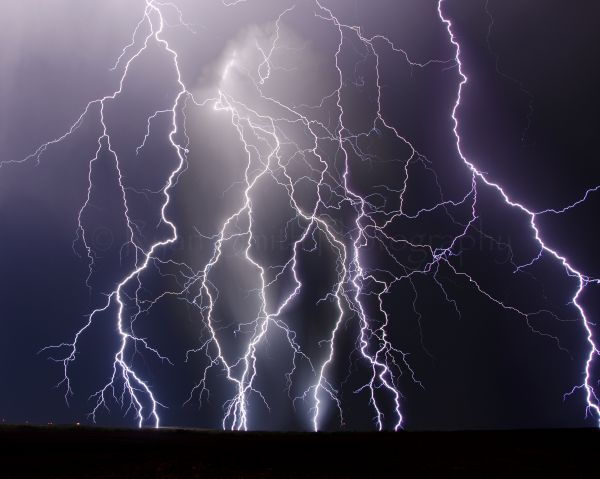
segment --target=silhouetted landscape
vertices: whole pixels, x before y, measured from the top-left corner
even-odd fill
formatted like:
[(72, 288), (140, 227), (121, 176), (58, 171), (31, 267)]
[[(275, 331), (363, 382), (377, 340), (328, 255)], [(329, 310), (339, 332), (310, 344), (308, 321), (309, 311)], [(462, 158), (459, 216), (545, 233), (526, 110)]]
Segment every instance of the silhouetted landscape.
[(596, 454), (599, 434), (596, 430), (566, 430), (483, 432), (317, 433), (236, 433), (183, 429), (141, 430), (62, 426), (3, 426), (0, 430), (0, 452), (5, 478), (34, 477), (73, 478), (148, 478), (255, 478), (287, 477), (298, 478), (391, 477), (439, 474), (458, 476), (491, 472), (498, 476), (550, 473), (572, 477), (582, 470), (584, 460)]

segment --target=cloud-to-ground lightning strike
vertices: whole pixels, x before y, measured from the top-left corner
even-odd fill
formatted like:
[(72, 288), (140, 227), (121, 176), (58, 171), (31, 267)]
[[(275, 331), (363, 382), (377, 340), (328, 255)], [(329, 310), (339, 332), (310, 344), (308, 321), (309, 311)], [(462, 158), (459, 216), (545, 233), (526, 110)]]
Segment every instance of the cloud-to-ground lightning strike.
[(461, 79), (459, 86), (457, 98), (452, 114), (454, 122), (454, 132), (457, 142), (457, 149), (461, 158), (467, 167), (472, 171), (474, 176), (481, 180), (484, 184), (495, 189), (502, 197), (506, 204), (520, 210), (529, 217), (531, 232), (539, 246), (539, 253), (527, 266), (540, 259), (543, 254), (549, 254), (562, 264), (567, 275), (576, 278), (578, 286), (572, 298), (572, 303), (577, 310), (586, 332), (589, 351), (584, 370), (584, 379), (582, 384), (575, 386), (574, 390), (578, 388), (585, 388), (588, 411), (593, 411), (600, 427), (600, 401), (597, 395), (591, 375), (591, 369), (593, 361), (600, 353), (595, 341), (592, 325), (578, 300), (585, 287), (591, 283), (600, 284), (600, 279), (591, 278), (573, 268), (566, 258), (546, 244), (536, 223), (536, 218), (540, 215), (548, 213), (560, 214), (578, 205), (587, 199), (588, 195), (598, 190), (597, 186), (586, 191), (582, 198), (570, 205), (560, 209), (548, 209), (538, 212), (532, 211), (518, 202), (511, 200), (500, 185), (490, 180), (471, 163), (465, 157), (462, 152), (459, 131), (458, 109), (460, 108), (462, 91), (468, 80), (463, 71), (460, 59), (460, 46), (453, 33), (451, 21), (443, 15), (443, 0), (438, 3), (438, 12), (441, 20), (446, 24), (450, 40), (456, 49), (456, 59)]
[[(436, 9), (456, 56), (418, 63), (384, 35), (366, 35), (359, 26), (346, 24), (321, 0), (309, 1), (314, 19), (329, 27), (337, 40), (331, 61), (336, 74), (336, 87), (316, 105), (293, 105), (268, 94), (266, 88), (275, 69), (274, 54), (280, 47), (282, 26), (287, 16), (301, 14), (294, 4), (273, 16), (273, 35), (245, 44), (257, 59), (249, 65), (231, 52), (212, 92), (200, 99), (182, 77), (178, 52), (165, 37), (167, 11), (174, 14), (180, 25), (195, 33), (176, 3), (146, 0), (142, 15), (110, 71), (119, 73), (117, 89), (106, 96), (92, 100), (64, 134), (44, 144), (24, 159), (1, 162), (0, 166), (28, 161), (40, 161), (49, 148), (74, 136), (87, 117), (97, 118), (100, 128), (95, 155), (89, 160), (87, 196), (77, 215), (74, 249), (81, 245), (88, 261), (87, 287), (95, 269), (95, 253), (83, 220), (94, 188), (94, 167), (105, 155), (114, 162), (127, 235), (127, 246), (134, 252), (134, 265), (107, 295), (104, 304), (91, 311), (71, 341), (42, 348), (62, 365), (66, 401), (73, 395), (70, 373), (83, 335), (88, 334), (98, 315), (113, 314), (120, 346), (113, 359), (112, 374), (93, 396), (92, 419), (113, 400), (140, 425), (159, 426), (160, 395), (134, 367), (132, 358), (139, 347), (165, 362), (173, 363), (146, 339), (135, 334), (134, 321), (167, 297), (177, 297), (192, 305), (202, 321), (202, 339), (198, 347), (185, 352), (186, 361), (196, 355), (207, 362), (188, 398), (201, 400), (209, 394), (209, 378), (220, 379), (235, 392), (223, 406), (222, 426), (226, 429), (261, 429), (261, 424), (253, 419), (252, 407), (259, 403), (269, 410), (271, 399), (257, 385), (260, 369), (259, 350), (273, 333), (284, 335), (292, 360), (292, 369), (286, 373), (289, 401), (308, 405), (307, 428), (322, 430), (328, 404), (332, 405), (341, 425), (344, 421), (344, 403), (339, 382), (332, 372), (333, 364), (345, 362), (336, 347), (351, 322), (356, 328), (354, 359), (368, 371), (366, 380), (352, 393), (363, 396), (377, 430), (403, 427), (402, 394), (398, 378), (404, 373), (421, 386), (421, 378), (409, 362), (409, 355), (393, 344), (388, 330), (396, 315), (386, 303), (393, 287), (407, 282), (416, 294), (412, 306), (418, 320), (416, 277), (429, 277), (458, 315), (461, 307), (438, 278), (441, 266), (466, 282), (496, 306), (523, 319), (532, 331), (560, 344), (559, 338), (535, 328), (529, 320), (540, 315), (557, 316), (549, 310), (524, 311), (495, 296), (452, 260), (461, 254), (460, 241), (477, 225), (479, 192), (487, 188), (500, 196), (507, 208), (517, 209), (529, 219), (525, 236), (537, 244), (539, 253), (527, 264), (515, 265), (519, 272), (548, 255), (561, 265), (567, 278), (576, 282), (571, 302), (583, 326), (589, 350), (583, 369), (583, 380), (567, 395), (583, 389), (589, 411), (600, 422), (600, 402), (592, 369), (599, 353), (593, 325), (579, 299), (587, 286), (600, 281), (579, 271), (545, 240), (537, 221), (541, 215), (559, 215), (581, 204), (600, 189), (599, 185), (568, 206), (535, 211), (513, 199), (463, 154), (460, 132), (461, 99), (468, 81), (461, 60), (461, 49), (441, 0)], [(405, 204), (411, 168), (417, 163), (435, 175), (428, 159), (385, 117), (380, 66), (383, 49), (415, 69), (435, 68), (459, 73), (456, 100), (450, 113), (457, 154), (470, 177), (469, 188), (455, 200), (440, 196), (438, 203), (409, 211)], [(144, 248), (138, 228), (130, 215), (130, 190), (105, 117), (105, 106), (119, 100), (131, 70), (152, 45), (166, 52), (176, 88), (169, 107), (158, 109), (146, 118), (143, 139), (134, 151), (141, 156), (152, 134), (152, 122), (161, 116), (170, 116), (168, 139), (178, 161), (157, 193), (161, 193), (160, 221), (171, 232)], [(172, 194), (188, 166), (190, 143), (186, 112), (188, 108), (212, 108), (214, 115), (226, 115), (246, 161), (241, 187), (241, 203), (235, 206), (216, 233), (200, 235), (211, 244), (211, 255), (199, 271), (184, 263), (162, 257), (166, 247), (179, 241), (177, 225), (168, 215)], [(241, 241), (244, 245), (241, 255), (257, 281), (258, 315), (240, 321), (235, 333), (245, 341), (241, 354), (230, 358), (220, 337), (217, 307), (220, 293), (212, 278), (228, 244)], [(318, 304), (330, 303), (335, 311), (327, 337), (319, 342), (322, 357), (308, 352), (285, 313), (302, 298), (301, 255), (321, 247), (320, 240), (332, 254), (333, 285)], [(267, 180), (286, 193), (292, 215), (285, 228), (295, 224), (300, 231), (289, 235), (289, 258), (278, 266), (265, 265), (254, 251), (257, 223), (255, 194)], [(372, 154), (362, 149), (361, 140), (386, 133), (409, 152), (407, 158), (398, 160), (401, 188), (378, 184), (378, 189), (396, 197), (396, 205), (381, 200), (384, 195), (360, 193), (353, 185), (352, 157), (367, 162)], [(369, 131), (355, 132), (348, 125), (344, 99), (346, 85), (353, 82), (341, 59), (350, 40), (361, 46), (363, 58), (371, 58), (375, 106)], [(457, 230), (444, 246), (409, 241), (392, 232), (397, 222), (416, 220), (444, 210)], [(143, 273), (151, 267), (166, 263), (179, 269), (186, 281), (147, 300), (140, 297)], [(393, 250), (399, 244), (422, 252), (428, 259), (418, 267), (403, 261)], [(365, 259), (372, 245), (384, 252), (391, 266), (387, 269), (370, 267)], [(301, 365), (312, 378), (295, 396), (291, 390)], [(311, 115), (326, 104), (333, 107), (328, 125)], [(240, 97), (235, 82), (243, 82), (255, 99)], [(311, 145), (300, 145), (292, 131), (301, 131)], [(467, 210), (466, 219), (457, 220), (448, 210)], [(302, 197), (301, 190), (308, 185), (315, 193), (313, 200)], [(227, 8), (235, 8), (249, 0), (222, 1)], [(284, 285), (285, 293), (275, 301), (271, 291)], [(305, 172), (299, 175), (293, 166), (301, 162)], [(134, 295), (127, 292), (137, 284)], [(335, 215), (347, 217), (336, 222)]]

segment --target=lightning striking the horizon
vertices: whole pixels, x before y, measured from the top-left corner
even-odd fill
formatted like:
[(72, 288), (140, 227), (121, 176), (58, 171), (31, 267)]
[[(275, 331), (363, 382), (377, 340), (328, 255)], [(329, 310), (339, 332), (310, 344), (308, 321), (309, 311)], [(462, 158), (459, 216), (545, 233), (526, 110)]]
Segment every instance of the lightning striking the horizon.
[[(164, 300), (175, 298), (190, 306), (197, 316), (199, 343), (182, 354), (183, 362), (203, 361), (186, 402), (207, 400), (215, 386), (231, 393), (223, 405), (222, 428), (235, 430), (262, 429), (254, 414), (255, 407), (270, 411), (275, 400), (260, 387), (265, 348), (276, 338), (283, 339), (291, 365), (285, 374), (286, 397), (307, 428), (322, 431), (333, 414), (341, 427), (346, 423), (345, 391), (362, 398), (376, 430), (398, 430), (404, 426), (402, 378), (406, 377), (418, 387), (425, 388), (427, 382), (410, 360), (411, 352), (395, 344), (391, 330), (399, 317), (393, 306), (394, 291), (401, 283), (411, 290), (410, 308), (417, 322), (421, 346), (427, 355), (418, 306), (419, 282), (426, 279), (459, 318), (462, 307), (445, 284), (449, 275), (507, 314), (522, 319), (532, 332), (564, 349), (560, 337), (537, 326), (533, 320), (542, 316), (561, 322), (560, 315), (549, 308), (527, 310), (494, 293), (471, 273), (460, 268), (461, 242), (470, 234), (478, 231), (481, 194), (495, 194), (507, 209), (519, 211), (528, 224), (521, 234), (536, 245), (537, 254), (524, 263), (511, 261), (516, 276), (549, 258), (560, 266), (570, 287), (571, 306), (582, 327), (588, 349), (581, 378), (567, 396), (583, 390), (588, 411), (600, 425), (600, 404), (593, 369), (599, 353), (593, 323), (580, 301), (584, 290), (600, 281), (581, 272), (547, 240), (537, 220), (543, 215), (560, 215), (579, 206), (600, 189), (593, 186), (572, 204), (535, 211), (514, 199), (462, 152), (460, 112), (468, 80), (451, 19), (444, 13), (445, 0), (437, 1), (438, 20), (443, 25), (454, 56), (418, 62), (384, 34), (366, 34), (360, 26), (345, 23), (323, 0), (296, 2), (276, 13), (266, 32), (247, 31), (243, 43), (226, 51), (213, 86), (201, 90), (184, 79), (180, 51), (167, 39), (166, 28), (183, 27), (193, 35), (198, 34), (175, 2), (147, 0), (129, 41), (108, 71), (119, 74), (115, 91), (89, 102), (65, 133), (47, 142), (23, 159), (2, 161), (0, 167), (32, 161), (40, 162), (49, 149), (74, 137), (84, 122), (94, 119), (100, 127), (95, 154), (88, 162), (87, 195), (77, 215), (73, 250), (87, 260), (88, 274), (84, 280), (92, 295), (97, 254), (91, 241), (86, 219), (95, 189), (94, 172), (98, 163), (112, 161), (127, 240), (120, 248), (121, 259), (132, 251), (130, 265), (70, 341), (41, 349), (62, 366), (66, 402), (74, 395), (70, 371), (79, 354), (82, 337), (89, 334), (100, 317), (111, 315), (119, 345), (112, 359), (112, 373), (92, 396), (91, 420), (116, 405), (126, 416), (132, 414), (138, 426), (160, 426), (161, 395), (136, 367), (135, 357), (145, 353), (171, 366), (178, 362), (135, 331), (136, 322)], [(211, 246), (207, 259), (200, 269), (170, 255), (170, 248), (181, 240), (171, 208), (179, 182), (189, 168), (193, 144), (188, 115), (195, 109), (220, 120), (224, 117), (245, 163), (243, 175), (231, 187), (238, 199), (214, 232), (198, 231), (198, 236)], [(384, 51), (409, 70), (432, 70), (445, 75), (456, 74), (456, 95), (448, 116), (455, 149), (448, 157), (457, 159), (467, 179), (460, 195), (447, 197), (432, 162), (387, 114), (382, 68)], [(153, 124), (163, 117), (169, 118), (168, 142), (176, 160), (158, 190), (135, 188), (123, 172), (123, 155), (115, 146), (106, 107), (121, 100), (132, 72), (153, 47), (162, 50), (174, 88), (167, 107), (160, 106), (147, 116), (134, 156), (142, 158), (154, 137)], [(336, 40), (331, 52), (332, 89), (315, 104), (295, 104), (270, 87), (276, 74), (294, 70), (278, 64), (275, 58), (280, 50), (304, 51), (285, 43), (287, 18), (307, 14)], [(255, 302), (233, 328), (233, 340), (224, 338), (218, 271), (232, 248), (236, 255), (255, 285), (246, 293)], [(321, 338), (304, 338), (290, 311), (305, 303), (307, 279), (303, 259), (320, 251), (321, 266), (329, 283), (314, 305), (328, 330)], [(287, 253), (283, 261), (272, 264), (257, 247), (263, 218), (260, 196), (267, 186), (285, 196), (282, 250)], [(131, 214), (132, 195), (160, 195), (159, 220), (162, 236), (148, 241)], [(402, 230), (406, 224), (437, 219), (452, 233), (426, 241), (409, 240)], [(381, 160), (397, 166), (397, 177), (387, 182), (365, 186), (357, 168)], [(359, 129), (350, 115), (353, 89), (361, 87), (372, 92), (368, 123)], [(415, 208), (409, 198), (411, 185), (419, 179), (417, 172), (426, 173), (439, 199)], [(152, 272), (179, 278), (174, 284), (148, 296), (143, 279)], [(392, 144), (390, 159), (379, 159), (378, 144)], [(403, 247), (419, 253), (424, 260), (416, 262), (403, 255)], [(236, 9), (250, 0), (222, 1), (225, 8)], [(340, 364), (348, 368), (340, 378)]]

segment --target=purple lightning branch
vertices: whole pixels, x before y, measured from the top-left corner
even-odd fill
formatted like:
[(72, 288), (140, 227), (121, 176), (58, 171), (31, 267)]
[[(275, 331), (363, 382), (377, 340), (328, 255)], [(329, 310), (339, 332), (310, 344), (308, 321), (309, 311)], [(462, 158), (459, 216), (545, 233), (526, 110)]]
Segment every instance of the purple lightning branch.
[(599, 186), (587, 190), (581, 199), (568, 206), (557, 210), (549, 209), (539, 212), (533, 212), (521, 204), (510, 199), (501, 186), (489, 180), (470, 162), (466, 159), (461, 149), (461, 141), (459, 133), (459, 121), (456, 113), (460, 109), (462, 91), (468, 80), (463, 71), (460, 59), (460, 46), (453, 33), (451, 21), (444, 16), (442, 6), (443, 0), (438, 3), (438, 11), (440, 18), (446, 25), (450, 40), (456, 49), (456, 59), (459, 69), (460, 81), (457, 98), (452, 113), (452, 117), (454, 121), (454, 132), (457, 142), (457, 149), (461, 158), (465, 164), (473, 173), (474, 177), (478, 178), (488, 186), (498, 191), (505, 202), (512, 207), (517, 208), (529, 217), (531, 231), (540, 249), (539, 253), (529, 264), (533, 264), (545, 253), (550, 255), (560, 262), (563, 266), (567, 275), (577, 279), (578, 286), (572, 298), (572, 304), (576, 307), (586, 332), (587, 340), (590, 348), (585, 367), (585, 374), (584, 383), (574, 388), (585, 388), (588, 411), (592, 409), (600, 425), (600, 403), (591, 378), (591, 369), (593, 361), (600, 352), (595, 342), (591, 324), (582, 306), (578, 301), (581, 294), (586, 286), (591, 283), (600, 284), (600, 280), (586, 276), (572, 267), (566, 258), (546, 244), (536, 223), (537, 217), (542, 214), (549, 213), (559, 214), (577, 206), (587, 199), (589, 194), (598, 190)]
[[(496, 297), (451, 261), (460, 254), (460, 241), (474, 228), (478, 215), (478, 194), (482, 187), (496, 191), (507, 206), (518, 210), (530, 220), (526, 234), (538, 244), (538, 253), (529, 263), (517, 266), (517, 271), (531, 266), (546, 255), (561, 263), (566, 276), (578, 282), (571, 299), (585, 332), (589, 350), (583, 370), (584, 381), (567, 394), (584, 389), (588, 411), (600, 422), (600, 406), (591, 369), (599, 353), (592, 324), (579, 300), (587, 285), (600, 282), (575, 269), (565, 256), (549, 245), (536, 221), (542, 215), (560, 215), (586, 201), (600, 186), (587, 190), (580, 199), (565, 207), (534, 211), (510, 198), (499, 184), (492, 181), (462, 153), (459, 109), (468, 80), (461, 62), (461, 50), (449, 18), (444, 15), (444, 0), (438, 1), (437, 12), (455, 52), (454, 58), (417, 62), (384, 35), (365, 35), (359, 26), (345, 24), (319, 0), (312, 2), (315, 19), (328, 25), (338, 40), (331, 63), (336, 73), (336, 87), (316, 105), (292, 105), (265, 92), (277, 67), (273, 58), (280, 46), (285, 18), (298, 12), (294, 6), (281, 11), (273, 20), (273, 35), (247, 42), (257, 60), (247, 66), (234, 49), (226, 60), (214, 91), (200, 100), (183, 81), (177, 52), (165, 38), (166, 12), (174, 13), (179, 25), (195, 32), (175, 3), (146, 0), (142, 16), (110, 71), (121, 71), (116, 91), (90, 102), (65, 134), (44, 144), (25, 159), (1, 162), (0, 166), (34, 160), (39, 162), (49, 148), (72, 137), (88, 116), (96, 115), (101, 128), (94, 157), (89, 162), (87, 196), (78, 213), (74, 249), (81, 244), (88, 262), (87, 287), (94, 273), (96, 257), (83, 221), (94, 187), (94, 168), (104, 154), (114, 161), (128, 235), (127, 244), (135, 251), (134, 264), (69, 342), (43, 348), (52, 352), (52, 359), (62, 364), (66, 401), (73, 393), (69, 371), (77, 355), (81, 338), (101, 314), (113, 314), (119, 346), (112, 363), (112, 374), (93, 396), (92, 419), (113, 400), (127, 413), (133, 412), (138, 427), (148, 424), (158, 427), (161, 404), (149, 381), (134, 369), (132, 354), (139, 348), (172, 365), (173, 361), (133, 330), (136, 320), (166, 298), (180, 298), (193, 307), (202, 322), (201, 344), (185, 353), (186, 361), (195, 356), (207, 362), (187, 399), (201, 401), (210, 395), (209, 383), (217, 378), (235, 392), (223, 405), (222, 427), (228, 429), (258, 429), (262, 426), (251, 415), (256, 403), (270, 411), (272, 399), (257, 385), (261, 368), (259, 351), (275, 333), (284, 337), (293, 365), (286, 375), (288, 398), (294, 406), (307, 403), (307, 423), (314, 431), (322, 429), (330, 404), (344, 425), (344, 400), (332, 369), (341, 359), (338, 346), (350, 323), (356, 325), (353, 356), (368, 372), (367, 379), (352, 392), (364, 397), (377, 430), (403, 427), (402, 396), (398, 378), (406, 373), (417, 385), (423, 385), (406, 352), (393, 345), (389, 330), (396, 318), (386, 302), (396, 284), (407, 283), (415, 294), (411, 306), (418, 320), (416, 277), (429, 276), (458, 315), (461, 307), (445, 289), (438, 276), (441, 265), (471, 285), (478, 293), (503, 310), (524, 319), (530, 330), (561, 345), (558, 338), (532, 327), (531, 318), (544, 314), (557, 318), (550, 310), (524, 311)], [(470, 176), (469, 189), (458, 199), (441, 198), (437, 204), (409, 212), (404, 208), (411, 166), (418, 163), (434, 174), (430, 161), (383, 115), (382, 82), (380, 76), (381, 46), (412, 68), (440, 68), (458, 71), (458, 89), (451, 115), (457, 152)], [(168, 141), (178, 160), (161, 188), (160, 222), (168, 227), (169, 234), (144, 249), (129, 208), (128, 185), (105, 118), (105, 105), (119, 100), (131, 69), (152, 43), (167, 52), (177, 88), (169, 108), (158, 109), (146, 118), (143, 138), (135, 150), (140, 157), (152, 135), (152, 122), (162, 116), (170, 117)], [(227, 116), (245, 159), (241, 198), (214, 234), (198, 233), (211, 244), (211, 256), (200, 270), (161, 255), (180, 239), (176, 225), (167, 213), (177, 183), (188, 167), (190, 148), (186, 111), (195, 108), (211, 109), (212, 115)], [(335, 311), (326, 338), (319, 342), (320, 356), (309, 353), (285, 314), (300, 300), (305, 289), (300, 271), (301, 253), (320, 249), (319, 239), (332, 254), (333, 285), (317, 304), (331, 303)], [(243, 319), (234, 333), (244, 341), (241, 354), (227, 353), (220, 332), (217, 304), (221, 301), (214, 277), (228, 246), (241, 241), (245, 246), (239, 254), (256, 279), (257, 315)], [(377, 187), (398, 197), (398, 208), (375, 202), (376, 195), (361, 195), (353, 186), (352, 157), (369, 162), (369, 154), (359, 147), (359, 140), (385, 132), (410, 152), (407, 159), (397, 160), (404, 178), (400, 189), (385, 184)], [(280, 266), (265, 265), (255, 253), (257, 205), (256, 194), (266, 181), (286, 192), (292, 217), (286, 226), (297, 224), (301, 231), (292, 236), (289, 256)], [(343, 90), (350, 81), (341, 60), (347, 40), (357, 41), (374, 61), (373, 67), (376, 108), (369, 131), (357, 133), (349, 130)], [(465, 222), (452, 221), (459, 231), (443, 246), (413, 243), (390, 232), (399, 221), (416, 220), (436, 212), (464, 206), (470, 215)], [(142, 274), (153, 266), (166, 264), (178, 269), (185, 281), (148, 299), (141, 299)], [(392, 249), (398, 244), (426, 252), (428, 260), (419, 268), (404, 263)], [(367, 248), (375, 245), (385, 252), (390, 269), (368, 267)], [(333, 126), (312, 118), (310, 113), (327, 104), (334, 104)], [(310, 379), (295, 396), (293, 389), (301, 365), (309, 371)], [(316, 192), (314, 200), (301, 199), (301, 186), (307, 184)], [(350, 210), (350, 226), (334, 221), (333, 215)], [(310, 145), (298, 145), (291, 132), (295, 129), (308, 138)], [(242, 97), (235, 88), (239, 81), (250, 87), (251, 95)], [(269, 291), (284, 284), (285, 293), (275, 302)], [(229, 9), (248, 0), (223, 1)], [(293, 168), (300, 163), (307, 172), (299, 175)], [(336, 145), (332, 156), (323, 145)], [(376, 309), (366, 304), (375, 298)], [(126, 292), (137, 284), (134, 295)]]

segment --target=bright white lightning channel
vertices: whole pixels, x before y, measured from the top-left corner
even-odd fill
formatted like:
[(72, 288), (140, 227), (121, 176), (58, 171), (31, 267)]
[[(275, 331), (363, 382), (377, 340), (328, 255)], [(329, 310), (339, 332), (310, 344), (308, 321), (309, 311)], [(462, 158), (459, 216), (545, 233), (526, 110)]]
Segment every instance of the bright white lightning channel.
[[(460, 104), (467, 81), (451, 20), (444, 13), (445, 0), (438, 1), (437, 12), (455, 52), (454, 58), (416, 62), (384, 35), (365, 35), (359, 26), (345, 24), (319, 0), (313, 2), (314, 17), (330, 27), (338, 42), (331, 62), (337, 73), (337, 87), (318, 104), (334, 104), (333, 127), (311, 118), (305, 105), (291, 105), (266, 94), (264, 88), (275, 68), (273, 56), (279, 46), (282, 21), (298, 12), (294, 6), (281, 11), (274, 21), (274, 32), (268, 49), (254, 42), (259, 61), (252, 72), (233, 57), (226, 62), (213, 96), (198, 100), (182, 79), (178, 53), (165, 38), (166, 12), (174, 13), (180, 25), (194, 32), (175, 3), (146, 0), (140, 19), (110, 71), (120, 72), (118, 88), (110, 94), (90, 101), (81, 114), (62, 136), (45, 143), (25, 159), (1, 162), (0, 166), (33, 160), (39, 162), (48, 149), (74, 135), (85, 119), (94, 115), (101, 127), (95, 156), (89, 161), (87, 197), (77, 216), (76, 240), (86, 251), (89, 268), (86, 285), (95, 270), (95, 254), (82, 220), (94, 188), (92, 171), (102, 152), (115, 162), (129, 244), (135, 252), (135, 267), (123, 276), (101, 307), (93, 310), (71, 341), (44, 348), (62, 365), (66, 401), (72, 394), (70, 368), (75, 361), (81, 336), (87, 333), (97, 316), (116, 310), (114, 318), (120, 346), (114, 357), (111, 377), (93, 396), (92, 419), (113, 400), (135, 415), (137, 426), (160, 426), (159, 410), (163, 406), (147, 380), (135, 371), (128, 350), (141, 348), (163, 361), (173, 362), (133, 331), (133, 321), (166, 297), (182, 298), (197, 310), (207, 334), (197, 348), (187, 351), (186, 358), (199, 354), (207, 363), (188, 399), (206, 397), (210, 375), (222, 378), (236, 393), (224, 403), (223, 429), (259, 429), (261, 425), (253, 421), (249, 402), (255, 398), (269, 410), (269, 397), (258, 388), (256, 379), (260, 369), (257, 353), (273, 330), (283, 334), (292, 356), (292, 368), (286, 375), (290, 395), (297, 368), (302, 364), (311, 372), (312, 382), (289, 401), (309, 403), (308, 424), (316, 431), (323, 427), (326, 401), (334, 406), (340, 422), (344, 423), (344, 405), (340, 391), (332, 377), (333, 366), (339, 359), (336, 349), (345, 321), (356, 321), (358, 333), (354, 354), (369, 372), (367, 381), (353, 392), (364, 396), (377, 430), (402, 428), (403, 418), (399, 377), (406, 372), (417, 384), (421, 384), (405, 353), (392, 344), (388, 330), (394, 315), (384, 300), (394, 286), (406, 281), (418, 295), (413, 280), (419, 276), (429, 276), (451, 306), (460, 314), (459, 306), (437, 277), (441, 265), (467, 281), (475, 290), (502, 309), (523, 318), (532, 331), (559, 343), (558, 338), (534, 329), (529, 320), (548, 311), (523, 311), (496, 298), (471, 276), (456, 267), (451, 259), (460, 254), (460, 242), (476, 223), (478, 191), (482, 188), (494, 189), (508, 207), (517, 209), (530, 220), (526, 233), (539, 246), (539, 254), (520, 269), (529, 267), (545, 255), (561, 263), (566, 276), (578, 282), (571, 298), (586, 334), (589, 351), (583, 370), (584, 381), (572, 390), (584, 390), (588, 409), (600, 422), (600, 407), (591, 370), (598, 353), (592, 324), (579, 300), (587, 285), (600, 282), (575, 269), (564, 255), (549, 246), (535, 220), (542, 214), (561, 214), (579, 205), (600, 188), (595, 186), (569, 206), (536, 212), (511, 199), (500, 186), (483, 173), (461, 152)], [(436, 205), (409, 212), (403, 207), (412, 164), (430, 165), (427, 159), (383, 114), (380, 63), (384, 47), (412, 68), (442, 68), (457, 71), (459, 79), (456, 99), (451, 114), (458, 156), (471, 176), (470, 187), (460, 199), (441, 199)], [(151, 134), (151, 122), (161, 115), (171, 117), (168, 140), (178, 160), (159, 192), (163, 198), (159, 216), (171, 233), (144, 250), (136, 234), (136, 227), (129, 214), (128, 190), (104, 115), (106, 104), (119, 101), (129, 72), (152, 43), (167, 52), (177, 91), (169, 108), (158, 110), (147, 118), (144, 138), (135, 153), (141, 154)], [(212, 254), (203, 268), (195, 270), (187, 264), (161, 259), (157, 253), (179, 240), (177, 225), (166, 215), (174, 188), (187, 167), (190, 143), (186, 126), (186, 108), (212, 107), (216, 115), (226, 114), (246, 156), (242, 199), (214, 235), (202, 235), (212, 243)], [(332, 301), (336, 312), (332, 328), (320, 345), (327, 352), (319, 363), (302, 348), (296, 333), (286, 320), (285, 311), (302, 297), (303, 286), (298, 269), (300, 251), (318, 247), (317, 237), (324, 239), (333, 256), (334, 285), (321, 301)], [(259, 313), (238, 326), (248, 339), (240, 357), (228, 358), (218, 335), (215, 307), (219, 293), (211, 277), (227, 243), (244, 241), (243, 258), (254, 272), (258, 283)], [(379, 186), (398, 195), (398, 208), (382, 206), (352, 189), (351, 155), (368, 161), (368, 154), (357, 147), (359, 139), (384, 130), (409, 150), (409, 158), (399, 162), (404, 181), (401, 189)], [(277, 267), (263, 265), (253, 254), (256, 224), (255, 193), (265, 179), (285, 190), (295, 221), (302, 229), (292, 243), (288, 260)], [(340, 59), (348, 39), (358, 42), (374, 63), (376, 110), (370, 131), (355, 133), (348, 129), (343, 97), (344, 85), (354, 80), (345, 73)], [(400, 220), (413, 220), (444, 209), (466, 207), (471, 215), (444, 247), (412, 243), (389, 232), (391, 225)], [(164, 261), (179, 268), (186, 279), (178, 288), (165, 290), (150, 300), (139, 299), (143, 271)], [(228, 78), (234, 74), (243, 78), (276, 115), (254, 108), (228, 88)], [(429, 260), (419, 268), (404, 265), (389, 246), (399, 244), (425, 252)], [(365, 266), (365, 248), (373, 244), (383, 247), (393, 268), (375, 271)], [(352, 227), (343, 232), (333, 221), (330, 213), (348, 208), (352, 211)], [(309, 182), (317, 196), (310, 206), (298, 201), (298, 182)], [(312, 140), (309, 148), (297, 146), (286, 132), (291, 124)], [(268, 291), (291, 276), (293, 281), (281, 299), (273, 305)], [(333, 144), (343, 161), (341, 169), (333, 168), (331, 159), (324, 156), (323, 143)], [(289, 160), (302, 161), (310, 172), (298, 179)], [(375, 297), (378, 310), (374, 313), (364, 304), (367, 297)], [(125, 293), (126, 286), (139, 285), (133, 297)], [(232, 9), (248, 0), (222, 2)]]

